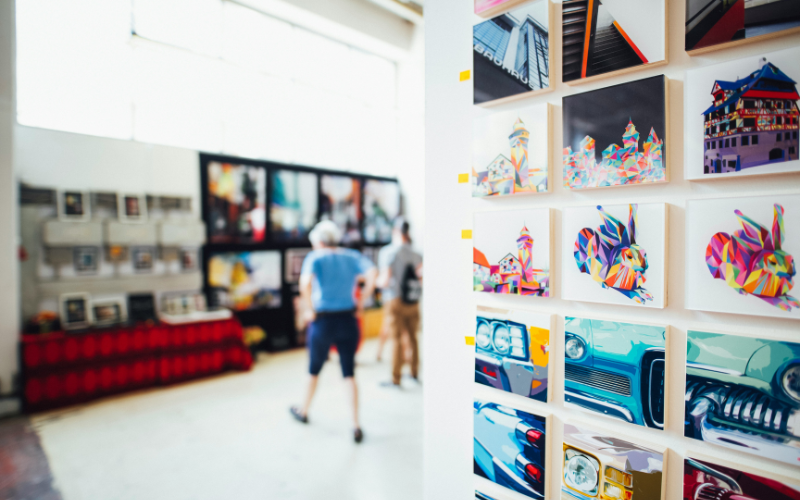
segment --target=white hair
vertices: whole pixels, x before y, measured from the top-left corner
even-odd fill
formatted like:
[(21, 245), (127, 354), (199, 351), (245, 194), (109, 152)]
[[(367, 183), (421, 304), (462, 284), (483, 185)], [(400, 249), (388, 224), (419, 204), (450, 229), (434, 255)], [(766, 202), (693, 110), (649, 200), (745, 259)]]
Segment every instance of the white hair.
[(329, 220), (325, 220), (316, 224), (314, 228), (310, 231), (309, 236), (312, 245), (322, 245), (330, 247), (337, 246), (341, 240), (342, 236), (338, 226), (333, 222)]

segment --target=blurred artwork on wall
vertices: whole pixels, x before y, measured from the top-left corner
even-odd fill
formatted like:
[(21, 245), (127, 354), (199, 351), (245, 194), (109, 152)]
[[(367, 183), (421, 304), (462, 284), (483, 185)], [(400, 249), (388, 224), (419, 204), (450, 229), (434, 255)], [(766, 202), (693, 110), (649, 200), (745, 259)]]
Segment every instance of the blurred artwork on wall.
[(367, 179), (364, 183), (364, 242), (369, 243), (377, 243), (388, 244), (391, 240), (393, 220), (400, 215), (401, 202), (400, 197), (400, 188), (398, 182), (372, 179)]
[(242, 311), (261, 308), (281, 308), (281, 252), (273, 251), (230, 252), (214, 254), (208, 260), (208, 281), (215, 304), (236, 311)]
[(362, 218), (361, 201), (361, 180), (347, 176), (335, 175), (322, 175), (320, 180), (321, 186), (321, 220), (332, 220), (342, 231), (342, 243), (346, 245), (361, 241), (361, 235), (360, 226)]
[(266, 193), (267, 179), (266, 170), (261, 167), (210, 161), (207, 166), (208, 192), (207, 206), (209, 215), (207, 220), (210, 243), (248, 243), (265, 241), (266, 231)]
[(270, 220), (270, 225), (271, 238), (275, 241), (289, 241), (296, 242), (306, 240), (310, 231), (317, 222), (317, 216), (319, 199), (317, 175), (313, 173), (287, 170), (276, 170), (271, 177)]

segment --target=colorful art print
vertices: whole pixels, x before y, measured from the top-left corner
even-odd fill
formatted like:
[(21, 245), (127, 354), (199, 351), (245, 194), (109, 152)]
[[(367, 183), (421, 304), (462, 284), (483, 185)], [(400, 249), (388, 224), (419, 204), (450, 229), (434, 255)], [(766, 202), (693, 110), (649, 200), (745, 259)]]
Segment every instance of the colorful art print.
[(643, 307), (664, 308), (666, 304), (666, 242), (667, 212), (665, 203), (610, 205), (591, 207), (570, 207), (563, 210), (563, 299), (576, 300)]
[(478, 306), (475, 336), (475, 382), (484, 385), (546, 403), (552, 393), (548, 389), (552, 366), (549, 361), (550, 345), (550, 335), (553, 317), (550, 315)]
[(198, 269), (198, 258), (199, 248), (184, 248), (180, 250), (179, 256), (181, 269), (183, 272), (195, 271)]
[(686, 305), (688, 309), (800, 319), (800, 302), (794, 292), (796, 269), (795, 258), (800, 252), (800, 195), (775, 195), (771, 196), (700, 200), (690, 200), (687, 204)]
[(565, 354), (564, 397), (566, 403), (584, 410), (638, 425), (658, 429), (664, 429), (666, 394), (665, 390), (666, 352), (666, 327), (566, 316), (565, 321)]
[(59, 191), (57, 198), (57, 210), (59, 218), (67, 220), (88, 220), (90, 216), (89, 202), (90, 196), (88, 192), (80, 191)]
[(399, 184), (395, 181), (368, 179), (364, 183), (364, 241), (369, 244), (388, 244), (391, 240), (393, 221), (401, 214), (401, 201)]
[(145, 220), (147, 211), (147, 203), (145, 195), (135, 194), (117, 194), (118, 204), (118, 213), (120, 221), (125, 222), (142, 222)]
[(305, 258), (312, 249), (310, 248), (296, 248), (294, 249), (287, 249), (285, 255), (285, 272), (284, 279), (286, 283), (293, 284), (298, 284), (302, 269), (302, 265)]
[(98, 272), (99, 262), (99, 247), (89, 246), (82, 246), (78, 247), (73, 247), (73, 265), (77, 274), (88, 275), (95, 274)]
[(667, 64), (666, 25), (666, 0), (586, 0), (579, 2), (566, 2), (562, 3), (563, 42), (563, 82), (568, 83), (579, 83), (628, 72), (654, 65)]
[(128, 295), (128, 316), (131, 321), (135, 323), (142, 322), (148, 322), (155, 321), (157, 318), (155, 303), (155, 296), (151, 293), (142, 293), (140, 294), (132, 294)]
[(535, 499), (545, 499), (548, 492), (547, 477), (547, 434), (549, 430), (548, 418), (487, 401), (476, 399), (474, 403), (474, 474), (509, 489)]
[(133, 266), (135, 272), (140, 273), (152, 272), (154, 267), (155, 255), (155, 247), (143, 246), (138, 246), (136, 247), (131, 247), (131, 258)]
[(471, 179), (473, 197), (503, 196), (516, 194), (549, 192), (551, 190), (549, 160), (549, 142), (551, 117), (549, 104), (547, 103), (511, 111), (492, 114), (473, 120), (473, 161)]
[(797, 80), (800, 76), (800, 67), (796, 64), (800, 57), (800, 47), (687, 71), (685, 105), (685, 154), (686, 178), (693, 180), (718, 179), (728, 177), (795, 172), (800, 171), (799, 151), (800, 112), (798, 106)]
[(343, 233), (342, 243), (346, 245), (361, 241), (361, 231), (360, 226), (362, 218), (361, 199), (361, 180), (347, 176), (331, 175), (322, 175), (320, 179), (320, 188), (321, 220), (333, 220)]
[(754, 41), (800, 32), (800, 4), (792, 0), (687, 0), (686, 5), (685, 40), (685, 50), (694, 55)]
[[(563, 97), (563, 165), (564, 187), (571, 189), (581, 189), (668, 182), (667, 169), (667, 79), (662, 75), (588, 92)], [(640, 149), (640, 135), (638, 127), (647, 135)], [(597, 146), (604, 148), (598, 161), (596, 150)], [(623, 147), (618, 145), (621, 138)]]
[(693, 500), (707, 498), (719, 499), (730, 498), (737, 498), (745, 500), (800, 500), (800, 483), (795, 481), (791, 485), (788, 480), (770, 477), (740, 470), (739, 465), (722, 465), (707, 461), (687, 457), (684, 461), (683, 486), (683, 500)]
[(266, 205), (267, 174), (265, 168), (257, 166), (226, 163), (212, 161), (207, 164), (207, 178), (206, 223), (209, 230), (209, 243), (249, 243), (265, 241), (267, 220)]
[(170, 294), (166, 295), (162, 298), (162, 302), (164, 305), (163, 309), (170, 315), (177, 315), (188, 314), (196, 310), (196, 294), (179, 293), (175, 294)]
[(317, 222), (319, 198), (317, 174), (313, 173), (284, 170), (273, 171), (271, 178), (270, 209), (271, 238), (276, 241), (301, 241), (306, 240), (310, 231)]
[(254, 251), (222, 253), (212, 255), (209, 260), (207, 278), (217, 305), (239, 311), (263, 308), (281, 308), (281, 251)]
[(742, 452), (798, 466), (800, 462), (800, 431), (795, 424), (800, 416), (800, 344), (749, 337), (688, 330), (687, 336), (686, 386), (685, 399), (685, 436)]
[(89, 294), (79, 293), (74, 294), (65, 294), (60, 297), (60, 316), (62, 328), (68, 330), (88, 327), (91, 323), (91, 300)]
[(663, 498), (665, 483), (663, 479), (666, 462), (666, 450), (657, 450), (602, 432), (566, 423), (563, 430), (562, 481), (562, 498), (590, 499), (590, 498), (659, 500)]
[(512, 8), (519, 4), (526, 2), (528, 0), (474, 0), (474, 13), (482, 17), (487, 17), (496, 15), (504, 10)]
[(525, 210), (475, 213), (473, 228), (473, 291), (543, 297), (549, 297), (551, 290), (550, 267), (552, 261), (551, 236), (551, 212), (549, 208)]
[(534, 92), (542, 93), (553, 89), (551, 65), (552, 51), (551, 3), (547, 0), (538, 0), (479, 23), (473, 27), (473, 104), (494, 104), (529, 95)]
[(126, 318), (125, 306), (124, 301), (119, 301), (113, 300), (111, 301), (94, 301), (92, 307), (94, 322), (97, 325), (111, 325), (123, 322)]

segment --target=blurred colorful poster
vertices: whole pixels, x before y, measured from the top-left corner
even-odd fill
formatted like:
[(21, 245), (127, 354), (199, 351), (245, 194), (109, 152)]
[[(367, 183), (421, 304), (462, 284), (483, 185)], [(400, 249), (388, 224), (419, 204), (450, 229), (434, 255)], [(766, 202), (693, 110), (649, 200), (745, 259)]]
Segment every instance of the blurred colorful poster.
[(331, 175), (322, 175), (321, 180), (321, 194), (320, 199), (322, 220), (330, 220), (337, 224), (343, 235), (342, 243), (347, 244), (361, 241), (360, 224), (362, 218), (361, 203), (361, 184), (360, 180), (347, 176)]
[(234, 252), (217, 254), (210, 257), (208, 269), (208, 280), (214, 298), (217, 305), (230, 308), (235, 311), (241, 311), (262, 308), (281, 308), (281, 255), (279, 251), (254, 251), (252, 252)]
[(400, 191), (399, 184), (394, 181), (385, 181), (370, 179), (364, 182), (364, 239), (366, 243), (390, 243), (391, 237), (393, 220), (400, 215)]
[(271, 238), (276, 241), (301, 241), (306, 239), (310, 231), (317, 222), (318, 202), (318, 194), (317, 175), (313, 173), (284, 170), (278, 170), (272, 175), (270, 208)]
[(208, 195), (207, 202), (209, 239), (210, 243), (247, 243), (264, 241), (266, 229), (266, 171), (263, 167), (216, 162), (209, 162), (207, 169), (208, 179)]

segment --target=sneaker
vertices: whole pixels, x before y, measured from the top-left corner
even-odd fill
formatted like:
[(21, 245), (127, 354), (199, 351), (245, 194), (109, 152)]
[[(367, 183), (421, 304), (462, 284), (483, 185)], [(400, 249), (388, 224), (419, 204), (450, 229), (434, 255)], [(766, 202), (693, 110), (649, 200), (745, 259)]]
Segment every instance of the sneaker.
[(357, 443), (361, 443), (363, 439), (363, 433), (361, 429), (360, 428), (356, 428), (354, 432), (354, 441)]
[(307, 415), (302, 414), (302, 413), (298, 407), (294, 406), (290, 408), (290, 412), (295, 419), (302, 423), (308, 423), (308, 420)]
[(402, 388), (401, 384), (398, 383), (394, 383), (393, 381), (385, 381), (378, 384), (382, 387), (399, 389), (403, 389)]

